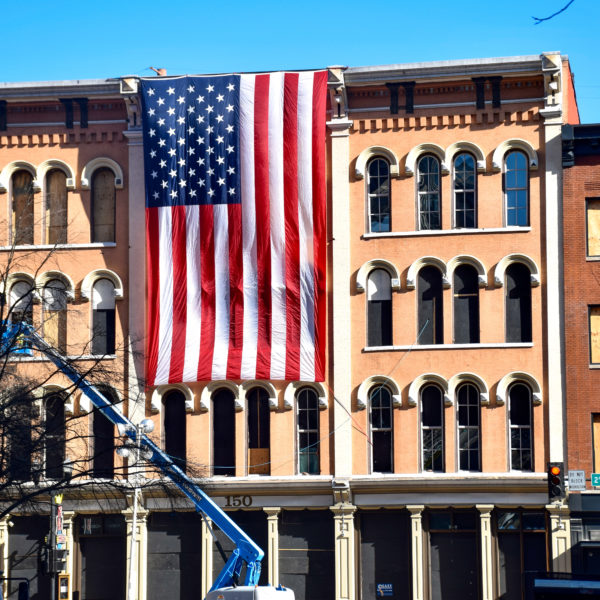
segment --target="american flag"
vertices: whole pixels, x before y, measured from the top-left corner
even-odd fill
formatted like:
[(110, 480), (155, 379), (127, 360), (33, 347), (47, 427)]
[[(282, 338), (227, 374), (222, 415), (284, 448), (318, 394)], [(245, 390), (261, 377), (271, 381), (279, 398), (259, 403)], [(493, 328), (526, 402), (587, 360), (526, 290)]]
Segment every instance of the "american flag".
[(146, 194), (148, 332), (147, 355), (147, 381), (149, 385), (227, 379), (259, 379), (317, 381), (324, 380), (325, 332), (325, 202), (325, 120), (327, 71), (289, 73), (241, 74), (201, 77), (154, 78), (141, 80)]

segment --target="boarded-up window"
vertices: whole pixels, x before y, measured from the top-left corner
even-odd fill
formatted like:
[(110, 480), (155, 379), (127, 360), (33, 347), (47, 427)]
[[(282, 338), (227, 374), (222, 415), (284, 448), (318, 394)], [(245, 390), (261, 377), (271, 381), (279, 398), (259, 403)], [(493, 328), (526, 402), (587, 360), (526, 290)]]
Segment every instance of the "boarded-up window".
[(517, 263), (513, 263), (506, 270), (506, 342), (532, 342), (532, 335), (531, 274), (527, 265)]
[[(92, 422), (93, 432), (93, 476), (99, 478), (112, 479), (114, 475), (115, 432), (113, 423), (99, 410), (96, 407), (93, 412)], [(102, 393), (111, 403), (115, 404), (115, 399), (114, 395), (110, 390), (102, 389)]]
[(46, 178), (46, 240), (48, 244), (63, 244), (67, 242), (67, 223), (68, 209), (66, 179), (66, 175), (61, 170), (55, 169), (49, 172)]
[(593, 437), (593, 466), (594, 472), (600, 472), (600, 413), (595, 413), (597, 414), (592, 414), (592, 425), (593, 429), (592, 433)]
[(33, 178), (31, 174), (24, 170), (19, 170), (14, 173), (12, 177), (12, 237), (14, 245), (27, 244), (33, 244), (34, 201), (33, 182)]
[(590, 352), (590, 364), (600, 364), (600, 306), (589, 306), (589, 330)]
[(109, 279), (99, 279), (94, 284), (92, 292), (92, 354), (96, 355), (115, 354), (115, 306), (114, 285)]
[(250, 474), (262, 474), (266, 475), (270, 474), (270, 419), (269, 400), (267, 392), (262, 388), (254, 388), (247, 394), (248, 406), (248, 466)]
[(43, 331), (45, 340), (52, 346), (57, 349), (62, 353), (66, 353), (67, 337), (67, 298), (66, 285), (61, 281), (56, 279), (48, 282), (44, 288), (43, 298), (44, 320)]
[(91, 242), (115, 242), (115, 175), (110, 169), (104, 168), (96, 170), (92, 179), (92, 229)]
[(454, 270), (454, 343), (479, 343), (480, 339), (479, 322), (479, 289), (478, 274), (475, 268), (470, 265), (460, 265)]
[(426, 266), (419, 271), (417, 288), (418, 292), (418, 331), (419, 333), (418, 344), (443, 344), (443, 301), (442, 274), (435, 266)]
[(213, 432), (213, 474), (235, 476), (235, 401), (233, 393), (227, 389), (222, 389), (215, 392), (212, 398)]
[(586, 214), (587, 236), (587, 256), (600, 256), (600, 198), (586, 198)]
[(368, 346), (386, 346), (392, 344), (392, 314), (391, 281), (390, 276), (384, 269), (377, 269), (372, 271), (369, 275), (367, 283), (367, 342)]
[(185, 400), (184, 394), (178, 390), (174, 390), (167, 393), (163, 398), (164, 418), (164, 447), (166, 452), (182, 470), (186, 470), (186, 423)]
[(64, 473), (65, 451), (65, 423), (64, 398), (59, 394), (54, 394), (47, 397), (45, 401), (45, 474), (48, 479), (62, 479)]

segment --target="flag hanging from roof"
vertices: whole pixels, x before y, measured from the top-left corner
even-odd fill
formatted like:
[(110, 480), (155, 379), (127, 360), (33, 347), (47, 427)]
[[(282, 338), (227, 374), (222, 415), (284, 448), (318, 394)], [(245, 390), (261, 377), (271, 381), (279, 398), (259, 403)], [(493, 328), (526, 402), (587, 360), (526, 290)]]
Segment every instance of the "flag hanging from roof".
[(141, 79), (142, 96), (146, 197), (147, 265), (147, 381), (149, 385), (224, 379), (258, 379), (324, 381), (325, 328), (325, 118), (327, 71)]

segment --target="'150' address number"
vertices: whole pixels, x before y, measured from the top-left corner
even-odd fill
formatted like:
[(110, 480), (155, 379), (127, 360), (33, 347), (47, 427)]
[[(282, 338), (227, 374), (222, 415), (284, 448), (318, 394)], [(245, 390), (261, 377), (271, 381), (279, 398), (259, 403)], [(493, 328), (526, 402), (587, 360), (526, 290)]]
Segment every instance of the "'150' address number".
[(253, 501), (252, 497), (247, 495), (242, 496), (226, 496), (226, 501), (225, 506), (226, 508), (235, 507), (242, 507), (240, 506), (248, 507), (252, 505)]

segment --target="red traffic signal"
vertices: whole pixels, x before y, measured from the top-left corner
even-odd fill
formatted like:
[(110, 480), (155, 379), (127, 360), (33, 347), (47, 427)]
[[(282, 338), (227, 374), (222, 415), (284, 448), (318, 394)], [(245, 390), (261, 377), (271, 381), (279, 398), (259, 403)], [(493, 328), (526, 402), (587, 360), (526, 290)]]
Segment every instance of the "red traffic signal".
[(564, 476), (564, 464), (561, 462), (555, 462), (551, 463), (548, 463), (547, 473), (548, 477), (548, 498), (550, 503), (557, 499), (563, 499), (566, 495)]

